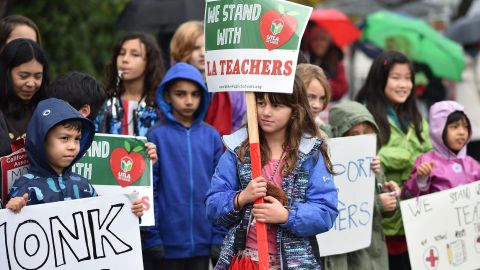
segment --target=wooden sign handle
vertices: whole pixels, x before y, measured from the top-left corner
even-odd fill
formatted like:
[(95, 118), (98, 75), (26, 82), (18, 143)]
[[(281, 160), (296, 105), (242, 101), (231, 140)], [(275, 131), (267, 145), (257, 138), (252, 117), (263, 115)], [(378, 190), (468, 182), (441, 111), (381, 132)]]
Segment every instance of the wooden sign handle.
[[(262, 168), (260, 150), (258, 126), (256, 103), (255, 92), (245, 92), (246, 100), (249, 141), (251, 161), (252, 177), (253, 179), (261, 176), (261, 170)], [(256, 222), (257, 240), (257, 244), (259, 260), (259, 270), (269, 270), (269, 257), (268, 252), (267, 229), (266, 223)], [(255, 201), (255, 204), (264, 203), (264, 198), (260, 198)]]

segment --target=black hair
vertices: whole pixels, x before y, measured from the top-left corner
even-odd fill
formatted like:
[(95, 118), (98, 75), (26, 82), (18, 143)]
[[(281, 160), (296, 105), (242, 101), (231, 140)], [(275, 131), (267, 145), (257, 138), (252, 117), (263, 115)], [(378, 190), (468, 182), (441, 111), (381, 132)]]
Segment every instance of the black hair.
[(469, 119), (464, 112), (460, 111), (453, 111), (447, 118), (447, 122), (446, 120), (445, 126), (442, 133), (442, 138), (444, 145), (448, 147), (451, 150), (447, 143), (448, 129), (448, 125), (454, 123), (458, 121), (462, 121), (462, 120), (466, 122), (468, 126), (468, 136), (469, 138), (472, 133), (472, 128)]
[[(388, 143), (390, 138), (391, 132), (387, 116), (387, 104), (389, 103), (385, 95), (385, 90), (390, 72), (396, 64), (407, 64), (411, 74), (412, 88), (415, 84), (414, 77), (414, 69), (412, 64), (408, 58), (402, 53), (394, 51), (387, 51), (376, 57), (372, 64), (364, 84), (359, 91), (355, 100), (365, 105), (370, 112), (374, 117), (375, 121), (379, 127), (382, 140), (382, 145)], [(416, 102), (415, 93), (413, 89), (404, 103), (398, 105), (398, 107), (394, 108), (403, 130), (407, 128), (409, 123), (413, 124), (416, 136), (422, 144), (425, 140), (422, 136), (422, 117), (417, 107)]]
[(96, 117), (100, 109), (106, 98), (106, 94), (103, 88), (95, 78), (87, 74), (75, 71), (69, 72), (60, 76), (50, 84), (47, 90), (49, 97), (53, 97), (64, 100), (77, 110), (79, 110), (85, 105), (89, 105), (91, 110), (90, 114), (87, 118), (93, 121)]
[(32, 40), (26, 39), (15, 39), (6, 45), (0, 54), (0, 95), (2, 98), (0, 101), (0, 109), (7, 115), (12, 116), (16, 119), (20, 119), (24, 117), (27, 110), (25, 110), (25, 103), (14, 93), (11, 75), (11, 70), (16, 67), (29, 62), (35, 60), (41, 64), (43, 68), (42, 82), (39, 88), (30, 101), (29, 104), (34, 107), (38, 104), (38, 102), (46, 98), (46, 88), (49, 82), (49, 76), (47, 60), (43, 51), (37, 43)]
[(27, 26), (31, 28), (35, 31), (36, 35), (37, 42), (41, 47), (41, 39), (40, 32), (36, 24), (30, 19), (24, 16), (20, 15), (10, 15), (5, 17), (0, 20), (0, 52), (6, 44), (11, 34), (15, 27), (23, 25)]
[(81, 120), (79, 119), (75, 119), (75, 118), (73, 119), (66, 119), (60, 122), (53, 126), (50, 130), (59, 126), (61, 126), (68, 129), (74, 130), (80, 132), (82, 132), (83, 124)]

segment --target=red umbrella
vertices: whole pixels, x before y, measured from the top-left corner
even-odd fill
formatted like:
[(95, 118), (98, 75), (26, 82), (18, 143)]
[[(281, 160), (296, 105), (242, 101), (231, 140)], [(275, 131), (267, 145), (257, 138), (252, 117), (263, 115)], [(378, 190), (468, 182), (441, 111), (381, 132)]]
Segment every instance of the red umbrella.
[(341, 48), (346, 46), (359, 39), (361, 35), (361, 31), (354, 25), (346, 15), (339, 11), (335, 9), (316, 9), (311, 13), (310, 20), (326, 30), (332, 37), (335, 44)]

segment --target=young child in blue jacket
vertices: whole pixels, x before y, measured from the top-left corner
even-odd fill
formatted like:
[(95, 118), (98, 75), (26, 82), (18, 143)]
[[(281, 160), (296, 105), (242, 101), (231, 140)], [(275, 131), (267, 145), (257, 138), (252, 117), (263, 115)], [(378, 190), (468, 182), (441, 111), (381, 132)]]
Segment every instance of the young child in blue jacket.
[[(95, 190), (88, 180), (79, 175), (72, 172), (71, 168), (85, 153), (91, 145), (95, 132), (93, 123), (64, 101), (54, 98), (50, 98), (39, 103), (27, 128), (26, 139), (26, 149), (30, 165), (27, 173), (15, 181), (9, 193), (8, 208), (17, 213), (26, 205), (32, 205), (92, 197), (97, 196)], [(132, 204), (132, 212), (138, 216), (143, 215), (143, 206), (140, 199)]]
[(224, 235), (219, 227), (215, 227), (207, 218), (204, 200), (215, 168), (222, 151), (222, 144), (219, 134), (210, 126), (203, 121), (209, 102), (209, 96), (201, 74), (195, 67), (185, 63), (178, 63), (170, 68), (157, 90), (157, 101), (165, 119), (155, 126), (147, 135), (148, 141), (152, 142), (157, 145), (158, 153), (158, 161), (153, 167), (154, 181), (154, 192), (156, 225), (149, 230), (147, 236), (143, 238), (144, 258), (145, 269), (153, 266), (157, 269), (208, 269), (211, 249), (214, 244), (221, 245)]
[[(222, 156), (216, 169), (206, 200), (208, 217), (229, 229), (223, 244), (216, 270), (228, 270), (235, 263), (234, 256), (246, 258), (257, 264), (258, 256), (256, 234), (256, 222), (262, 222), (268, 225), (267, 233), (270, 270), (289, 269), (320, 270), (320, 257), (316, 235), (329, 230), (333, 225), (338, 214), (337, 205), (337, 190), (333, 182), (333, 171), (326, 144), (320, 137), (319, 131), (311, 113), (304, 85), (300, 78), (296, 76), (292, 94), (266, 93), (256, 93), (259, 128), (260, 148), (262, 159), (262, 176), (252, 179), (247, 130), (242, 129), (229, 136), (224, 136), (224, 142), (228, 150)], [(252, 205), (256, 199), (264, 197), (265, 203)]]

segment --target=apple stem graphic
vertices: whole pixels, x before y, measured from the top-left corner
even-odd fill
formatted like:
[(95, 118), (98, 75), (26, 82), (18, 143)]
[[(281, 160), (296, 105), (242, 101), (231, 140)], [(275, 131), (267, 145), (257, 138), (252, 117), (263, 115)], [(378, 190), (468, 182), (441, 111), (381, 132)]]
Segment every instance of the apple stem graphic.
[(130, 143), (126, 140), (124, 142), (124, 148), (128, 153), (137, 152), (141, 154), (142, 154), (142, 156), (146, 156), (144, 155), (143, 155), (142, 150), (144, 150), (144, 146), (140, 145), (135, 146), (132, 150), (131, 147)]

